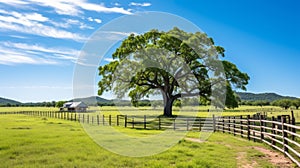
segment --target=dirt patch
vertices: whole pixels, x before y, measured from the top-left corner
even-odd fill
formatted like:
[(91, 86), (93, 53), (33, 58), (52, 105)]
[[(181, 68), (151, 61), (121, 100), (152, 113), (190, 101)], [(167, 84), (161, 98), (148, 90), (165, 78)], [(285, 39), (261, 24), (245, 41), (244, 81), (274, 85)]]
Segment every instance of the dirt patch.
[(247, 158), (247, 153), (245, 152), (239, 152), (237, 155), (237, 167), (242, 168), (253, 168), (257, 167), (257, 163), (255, 161), (250, 163)]
[(265, 154), (265, 157), (274, 165), (281, 168), (290, 168), (294, 167), (292, 165), (292, 161), (286, 157), (281, 153), (271, 150), (263, 148), (264, 147), (260, 147), (254, 146), (256, 147), (251, 147), (254, 149), (259, 151), (264, 154)]
[[(255, 146), (254, 146), (250, 148), (258, 151), (264, 154), (263, 158), (265, 158), (276, 167), (285, 168), (291, 168), (293, 167), (293, 163), (289, 158), (285, 157), (282, 153), (272, 150), (261, 147)], [(242, 168), (255, 168), (258, 166), (257, 162), (253, 161), (250, 161), (247, 157), (247, 152), (238, 152), (237, 155), (237, 167)], [(185, 140), (198, 143), (202, 143), (206, 141), (201, 140), (198, 138), (185, 138)], [(229, 144), (228, 147), (231, 147)], [(227, 145), (225, 144), (224, 144), (225, 146)]]
[(198, 138), (185, 138), (185, 140), (194, 142), (198, 143), (202, 143), (206, 141), (201, 140)]

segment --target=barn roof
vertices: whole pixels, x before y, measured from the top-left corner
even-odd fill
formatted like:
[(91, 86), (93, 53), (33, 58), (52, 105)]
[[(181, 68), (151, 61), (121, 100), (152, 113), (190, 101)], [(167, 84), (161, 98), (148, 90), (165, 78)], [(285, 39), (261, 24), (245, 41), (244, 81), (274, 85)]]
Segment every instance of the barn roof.
[(71, 108), (82, 107), (86, 107), (87, 108), (88, 107), (85, 103), (81, 102), (67, 102), (65, 103), (64, 103), (63, 107), (66, 108)]

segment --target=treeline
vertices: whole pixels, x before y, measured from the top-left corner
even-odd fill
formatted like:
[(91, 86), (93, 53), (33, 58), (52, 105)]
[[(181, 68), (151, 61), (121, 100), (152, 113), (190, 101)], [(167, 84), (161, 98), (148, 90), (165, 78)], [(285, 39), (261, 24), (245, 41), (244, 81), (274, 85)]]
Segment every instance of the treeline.
[[(20, 103), (16, 104), (10, 103), (0, 104), (0, 107), (62, 107), (65, 102), (68, 102), (66, 101), (50, 101), (52, 102), (47, 102), (29, 103)], [(89, 102), (84, 102), (89, 106), (130, 106), (133, 104), (129, 101), (110, 101), (108, 102), (97, 102), (93, 103)], [(137, 103), (137, 106), (151, 106), (151, 104), (150, 100), (142, 100)]]
[(300, 105), (300, 99), (278, 99), (280, 100), (270, 101), (261, 100), (255, 101), (241, 101), (240, 104), (241, 105), (259, 106), (270, 106), (268, 105), (274, 106), (283, 107), (281, 108), (287, 109), (291, 107), (293, 107), (297, 109), (299, 109)]
[[(280, 100), (271, 101), (263, 100), (251, 101), (239, 100), (238, 105), (259, 106), (277, 106), (286, 109), (293, 107), (297, 109), (299, 109), (300, 105), (300, 99), (278, 99)], [(12, 104), (8, 103), (4, 104), (0, 104), (0, 107), (62, 107), (65, 102), (68, 102), (66, 101), (52, 101), (50, 102), (26, 103)], [(89, 106), (131, 106), (133, 102), (129, 101), (111, 101), (107, 102), (99, 102), (91, 103), (85, 102)], [(183, 104), (186, 105), (196, 106), (199, 105), (210, 105), (209, 101), (202, 101), (204, 100), (199, 101), (196, 99), (185, 99), (183, 103), (181, 100), (176, 100), (173, 105), (179, 107)], [(139, 107), (148, 106), (153, 106), (154, 108), (158, 107), (163, 106), (163, 104), (162, 100), (141, 100), (143, 101), (139, 101), (134, 105), (137, 106), (141, 106)], [(236, 108), (236, 106), (232, 107), (230, 108)], [(229, 108), (228, 106), (227, 104), (227, 108)]]
[(10, 103), (0, 104), (0, 107), (56, 107), (56, 103), (57, 103), (56, 101), (52, 101), (50, 102), (46, 102), (30, 103), (16, 103), (18, 104)]

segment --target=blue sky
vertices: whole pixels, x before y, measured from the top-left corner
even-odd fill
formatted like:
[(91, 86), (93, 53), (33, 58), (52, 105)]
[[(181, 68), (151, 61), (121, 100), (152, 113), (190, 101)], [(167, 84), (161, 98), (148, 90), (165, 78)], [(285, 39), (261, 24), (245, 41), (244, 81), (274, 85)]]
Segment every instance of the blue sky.
[[(100, 27), (121, 16), (133, 14), (137, 12), (154, 11), (168, 12), (182, 17), (192, 22), (213, 38), (216, 44), (223, 46), (226, 50), (226, 59), (234, 63), (243, 71), (248, 73), (251, 78), (247, 91), (258, 93), (263, 92), (273, 92), (281, 94), (300, 97), (299, 78), (300, 70), (298, 66), (300, 59), (300, 1), (295, 0), (279, 1), (263, 0), (240, 1), (236, 0), (188, 1), (180, 0), (164, 1), (160, 0), (138, 1), (121, 0), (117, 1), (82, 0), (55, 0), (51, 1), (41, 0), (0, 0), (0, 97), (9, 98), (25, 102), (47, 101), (69, 99), (73, 97), (72, 90), (74, 67), (81, 50), (88, 38)], [(124, 34), (129, 32), (119, 32)]]

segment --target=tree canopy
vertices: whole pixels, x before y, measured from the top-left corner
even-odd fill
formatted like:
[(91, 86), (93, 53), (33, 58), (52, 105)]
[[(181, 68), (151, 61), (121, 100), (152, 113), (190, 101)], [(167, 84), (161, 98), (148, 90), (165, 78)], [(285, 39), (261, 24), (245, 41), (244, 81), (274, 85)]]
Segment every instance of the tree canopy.
[[(219, 58), (225, 56), (225, 49), (219, 46), (215, 45), (213, 39), (209, 37), (204, 33), (199, 32), (191, 33), (186, 32), (175, 27), (168, 32), (153, 30), (140, 35), (132, 34), (125, 39), (112, 55), (113, 61), (105, 65), (99, 67), (99, 75), (102, 77), (98, 84), (99, 86), (98, 94), (100, 95), (107, 91), (112, 91), (119, 97), (129, 96), (134, 104), (140, 99), (148, 96), (152, 94), (162, 94), (164, 105), (164, 115), (168, 116), (172, 116), (172, 105), (175, 100), (188, 97), (199, 96), (203, 99), (212, 100), (212, 87), (216, 90), (220, 90), (219, 94), (225, 94), (222, 90), (228, 90), (226, 103), (229, 107), (233, 107), (237, 106), (236, 99), (237, 97), (233, 90), (238, 88), (245, 90), (248, 83), (249, 77), (246, 73), (241, 72), (233, 63), (224, 60), (220, 62)], [(223, 89), (219, 84), (223, 81), (224, 85)], [(224, 107), (221, 102), (220, 107)]]

